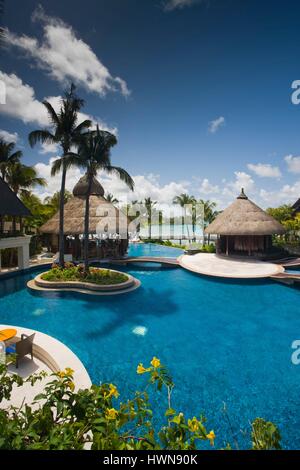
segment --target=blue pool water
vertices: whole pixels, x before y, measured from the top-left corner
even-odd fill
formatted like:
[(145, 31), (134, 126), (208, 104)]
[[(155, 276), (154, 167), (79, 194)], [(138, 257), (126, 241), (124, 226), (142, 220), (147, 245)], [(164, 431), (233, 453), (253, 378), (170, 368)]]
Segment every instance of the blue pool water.
[[(236, 437), (241, 448), (249, 445), (249, 422), (258, 416), (275, 422), (281, 430), (285, 447), (300, 449), (300, 367), (291, 363), (291, 343), (300, 337), (300, 290), (269, 281), (230, 282), (201, 277), (181, 269), (164, 269), (129, 266), (128, 271), (142, 281), (142, 286), (132, 293), (113, 297), (89, 298), (72, 294), (61, 294), (33, 295), (25, 287), (26, 281), (37, 273), (14, 277), (0, 282), (0, 322), (28, 327), (50, 334), (67, 344), (80, 358), (96, 383), (108, 381), (116, 384), (124, 397), (131, 395), (136, 388), (144, 388), (146, 377), (136, 375), (136, 366), (140, 361), (147, 365), (154, 355), (160, 358), (169, 368), (176, 384), (172, 399), (174, 408), (190, 415), (204, 413), (208, 419), (207, 427), (214, 430), (217, 436), (216, 445), (221, 448), (227, 441), (233, 444)], [(176, 256), (181, 253), (165, 247), (137, 245), (131, 248), (131, 254)], [(165, 395), (154, 395), (155, 415), (167, 407)], [(144, 327), (144, 336), (135, 334), (133, 330), (137, 327)], [(225, 402), (228, 415), (222, 411)]]

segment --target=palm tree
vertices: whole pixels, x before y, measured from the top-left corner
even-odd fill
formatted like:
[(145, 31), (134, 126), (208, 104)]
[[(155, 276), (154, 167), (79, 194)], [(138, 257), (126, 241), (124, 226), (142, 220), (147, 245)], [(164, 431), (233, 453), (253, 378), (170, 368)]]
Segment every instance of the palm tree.
[(6, 179), (8, 184), (15, 193), (23, 195), (27, 193), (36, 186), (46, 186), (47, 184), (45, 179), (38, 176), (37, 172), (35, 168), (31, 166), (27, 166), (18, 162), (10, 164), (7, 168)]
[[(212, 223), (218, 214), (218, 211), (215, 210), (216, 207), (216, 203), (212, 201), (200, 199), (199, 202), (203, 207), (203, 220), (204, 228), (205, 228), (211, 223)], [(210, 235), (208, 235), (208, 245), (210, 242)], [(205, 238), (204, 241), (205, 243)]]
[(151, 197), (149, 197), (144, 199), (144, 205), (146, 209), (148, 220), (148, 239), (151, 240), (152, 233), (151, 232), (152, 215), (153, 211), (154, 208), (157, 203), (157, 201), (152, 201)]
[[(30, 193), (30, 190), (36, 186), (46, 186), (46, 181), (44, 178), (38, 177), (36, 169), (33, 167), (24, 165), (18, 162), (14, 163), (10, 163), (7, 167), (6, 172), (6, 181), (12, 190), (18, 195), (24, 196)], [(13, 223), (13, 231), (16, 232), (16, 218), (14, 215), (12, 219)]]
[(105, 195), (105, 199), (109, 202), (113, 204), (116, 204), (120, 201), (117, 198), (116, 199), (112, 193), (108, 193)]
[[(44, 204), (48, 205), (52, 209), (53, 213), (53, 215), (59, 211), (60, 203), (60, 191), (56, 191), (52, 196), (47, 196), (44, 200)], [(72, 193), (66, 190), (65, 189), (64, 200), (64, 204), (66, 204), (72, 196)]]
[(116, 174), (133, 192), (134, 186), (134, 182), (130, 175), (122, 168), (111, 165), (111, 160), (110, 156), (111, 148), (117, 144), (117, 140), (114, 135), (106, 131), (101, 130), (97, 127), (97, 131), (91, 131), (81, 135), (77, 142), (78, 148), (78, 153), (69, 153), (67, 162), (67, 166), (77, 166), (85, 169), (88, 185), (86, 194), (85, 209), (84, 240), (84, 258), (85, 272), (87, 273), (89, 269), (88, 258), (89, 230), (89, 202), (93, 179), (100, 170), (110, 174)]
[[(187, 214), (187, 206), (191, 205), (195, 206), (196, 200), (194, 197), (189, 195), (185, 193), (180, 194), (182, 195), (177, 196), (173, 199), (173, 203), (178, 205), (183, 209), (182, 222), (182, 229), (183, 229), (185, 222), (185, 221)], [(187, 225), (187, 230), (188, 236), (189, 238), (189, 232), (188, 223)], [(194, 230), (194, 224), (193, 226), (193, 232)], [(184, 230), (181, 231), (184, 232)]]
[(70, 151), (82, 132), (89, 128), (93, 123), (89, 120), (85, 120), (78, 125), (78, 111), (82, 108), (84, 101), (77, 96), (75, 91), (76, 87), (72, 84), (69, 91), (65, 91), (65, 96), (61, 103), (60, 109), (58, 114), (47, 100), (43, 102), (47, 110), (52, 127), (52, 132), (46, 129), (32, 131), (29, 135), (29, 142), (32, 147), (38, 142), (43, 143), (55, 143), (60, 145), (62, 152), (61, 157), (54, 162), (51, 171), (51, 175), (54, 176), (60, 171), (62, 171), (60, 192), (61, 196), (60, 201), (59, 240), (59, 263), (63, 268), (64, 264), (64, 201), (67, 167), (67, 156)]
[(22, 151), (14, 151), (15, 146), (14, 142), (9, 143), (4, 141), (3, 139), (0, 139), (0, 169), (1, 175), (4, 180), (6, 179), (7, 171), (8, 166), (19, 162), (22, 156)]

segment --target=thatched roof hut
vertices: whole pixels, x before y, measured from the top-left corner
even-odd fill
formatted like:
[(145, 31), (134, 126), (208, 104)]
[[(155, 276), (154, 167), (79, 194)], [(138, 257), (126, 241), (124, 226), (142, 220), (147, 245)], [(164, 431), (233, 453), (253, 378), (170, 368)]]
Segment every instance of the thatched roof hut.
[(221, 213), (217, 216), (215, 220), (205, 229), (205, 233), (209, 234), (228, 235), (264, 235), (283, 234), (285, 231), (284, 227), (271, 216), (261, 209), (246, 196), (243, 189), (241, 193), (233, 203)]
[(245, 194), (243, 188), (241, 193), (233, 203), (221, 213), (215, 219), (205, 230), (205, 234), (216, 234), (219, 238), (217, 245), (217, 251), (220, 253), (232, 254), (236, 252), (241, 253), (243, 252), (249, 255), (255, 253), (266, 253), (270, 251), (272, 247), (272, 240), (271, 236), (275, 234), (279, 235), (285, 233), (284, 227), (271, 216), (265, 212), (249, 199)]
[[(89, 228), (90, 234), (100, 234), (106, 231), (109, 233), (127, 233), (127, 218), (125, 214), (104, 198), (104, 190), (101, 184), (94, 177), (90, 198), (90, 213)], [(78, 181), (73, 190), (73, 197), (64, 205), (64, 231), (65, 235), (80, 235), (84, 233), (85, 199), (87, 191), (88, 185), (86, 174)], [(40, 232), (51, 234), (59, 234), (59, 212), (58, 212), (40, 228)]]

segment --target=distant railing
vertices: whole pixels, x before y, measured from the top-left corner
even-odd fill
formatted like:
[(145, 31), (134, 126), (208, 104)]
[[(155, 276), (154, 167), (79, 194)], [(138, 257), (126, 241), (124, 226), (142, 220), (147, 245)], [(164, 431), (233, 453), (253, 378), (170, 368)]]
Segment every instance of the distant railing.
[(20, 232), (22, 231), (5, 230), (4, 231), (0, 231), (0, 239), (4, 238), (8, 238), (24, 236), (24, 233)]

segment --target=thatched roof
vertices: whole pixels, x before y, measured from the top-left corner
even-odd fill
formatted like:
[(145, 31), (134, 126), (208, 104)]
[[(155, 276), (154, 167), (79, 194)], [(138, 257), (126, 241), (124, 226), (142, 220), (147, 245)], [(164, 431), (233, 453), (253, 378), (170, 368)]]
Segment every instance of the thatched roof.
[(27, 208), (17, 196), (11, 189), (5, 181), (0, 177), (0, 215), (2, 216), (6, 215), (11, 216), (31, 216), (31, 212)]
[[(127, 233), (127, 219), (126, 215), (103, 197), (104, 191), (100, 183), (94, 178), (92, 189), (92, 193), (90, 197), (90, 210), (89, 231), (91, 234), (104, 233), (104, 220), (108, 227), (108, 233)], [(87, 184), (87, 180), (84, 175), (75, 186), (73, 190), (73, 197), (64, 205), (64, 233), (67, 235), (78, 235), (84, 233), (85, 199)], [(39, 229), (43, 233), (59, 234), (59, 211), (54, 216)]]
[[(88, 179), (86, 173), (77, 183), (73, 189), (73, 195), (76, 196), (84, 196), (87, 194), (88, 186)], [(104, 190), (102, 186), (98, 180), (94, 177), (93, 180), (91, 189), (90, 194), (93, 195), (104, 196)]]
[(205, 233), (209, 234), (228, 235), (238, 235), (242, 236), (253, 235), (262, 235), (283, 234), (285, 231), (284, 227), (272, 217), (265, 212), (250, 200), (246, 197), (243, 188), (239, 197), (227, 208), (217, 216), (215, 220), (205, 229)]

